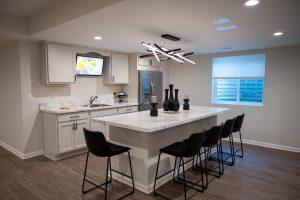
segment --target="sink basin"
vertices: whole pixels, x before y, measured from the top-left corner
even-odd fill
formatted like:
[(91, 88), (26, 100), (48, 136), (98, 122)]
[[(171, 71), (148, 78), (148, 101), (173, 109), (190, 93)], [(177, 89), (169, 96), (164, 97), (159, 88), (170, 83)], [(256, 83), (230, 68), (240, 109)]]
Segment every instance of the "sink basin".
[(88, 105), (84, 105), (84, 107), (103, 107), (110, 106), (112, 105), (104, 104), (86, 104)]

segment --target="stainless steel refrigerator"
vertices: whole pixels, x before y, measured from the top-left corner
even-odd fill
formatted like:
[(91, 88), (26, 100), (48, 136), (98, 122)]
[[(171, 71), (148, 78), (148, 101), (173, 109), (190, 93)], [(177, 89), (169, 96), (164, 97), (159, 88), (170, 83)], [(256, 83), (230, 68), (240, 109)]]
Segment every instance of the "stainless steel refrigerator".
[(157, 107), (160, 108), (162, 107), (162, 72), (160, 71), (152, 71), (140, 70), (139, 73), (139, 110), (141, 111), (145, 110), (149, 110), (151, 105), (150, 106), (151, 96), (157, 96), (157, 103), (158, 103)]

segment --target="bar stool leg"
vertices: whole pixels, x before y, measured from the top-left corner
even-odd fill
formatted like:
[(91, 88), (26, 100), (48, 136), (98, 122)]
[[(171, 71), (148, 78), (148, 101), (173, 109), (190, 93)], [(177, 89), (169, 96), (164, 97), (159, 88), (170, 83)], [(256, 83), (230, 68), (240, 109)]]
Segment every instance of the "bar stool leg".
[(108, 172), (110, 169), (109, 165), (110, 167), (110, 157), (108, 157), (107, 162), (106, 176), (105, 189), (105, 200), (107, 199), (107, 192), (108, 178)]
[(84, 189), (85, 181), (87, 168), (89, 155), (89, 151), (88, 150), (87, 154), (85, 166), (84, 174), (82, 188), (82, 194), (86, 194), (88, 192), (84, 191)]
[(223, 152), (222, 143), (222, 139), (220, 139), (220, 149), (221, 155), (222, 169), (222, 175), (224, 172), (224, 163)]
[[(201, 180), (202, 184), (202, 188), (204, 188), (204, 184), (203, 173), (203, 169), (201, 157), (201, 154), (199, 154), (200, 166)], [(197, 155), (196, 166), (197, 164), (198, 157)]]
[[(132, 185), (133, 187), (132, 194), (135, 190), (134, 178), (133, 175), (132, 166), (130, 152), (128, 151), (127, 150), (128, 154), (129, 161), (130, 167), (131, 175)], [(131, 194), (130, 192), (129, 194)]]
[(161, 153), (162, 152), (159, 152), (158, 161), (156, 170), (155, 179), (154, 186), (154, 190), (153, 191), (154, 195), (158, 195), (156, 192), (156, 184), (158, 172), (160, 159)]
[[(184, 161), (182, 157), (180, 159), (180, 163), (181, 163), (182, 160), (183, 175), (183, 179), (184, 191), (185, 200), (187, 199), (186, 196), (186, 181), (185, 176)], [(179, 164), (179, 169), (180, 167), (180, 166)]]
[(175, 172), (177, 161), (177, 157), (175, 157), (174, 167), (173, 172), (173, 182), (175, 182)]
[(221, 178), (220, 177), (222, 173), (221, 166), (220, 161), (221, 163), (220, 156), (219, 144), (217, 144), (217, 150), (218, 164), (219, 176), (218, 174), (217, 178)]
[(207, 153), (204, 147), (205, 164), (205, 168), (206, 180), (206, 186), (203, 188), (206, 189), (208, 188), (208, 178), (207, 165), (207, 157), (206, 153)]
[(243, 158), (244, 154), (243, 149), (243, 144), (242, 139), (241, 132), (239, 129), (240, 143), (242, 154), (243, 155), (239, 156)]
[(232, 165), (230, 166), (234, 165), (235, 161), (235, 153), (233, 140), (233, 136), (234, 135), (230, 134), (229, 138), (230, 146), (231, 154), (232, 158), (231, 156)]

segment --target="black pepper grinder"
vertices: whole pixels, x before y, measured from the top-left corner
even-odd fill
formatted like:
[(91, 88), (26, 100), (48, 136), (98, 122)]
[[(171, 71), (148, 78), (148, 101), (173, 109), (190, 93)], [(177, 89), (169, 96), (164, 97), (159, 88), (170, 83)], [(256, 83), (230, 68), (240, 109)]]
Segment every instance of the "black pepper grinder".
[(182, 100), (184, 100), (183, 109), (184, 110), (190, 110), (189, 102), (189, 98), (188, 95), (185, 95), (184, 99)]
[(157, 103), (157, 97), (155, 96), (151, 96), (151, 103), (150, 116), (154, 116), (154, 117), (158, 116)]

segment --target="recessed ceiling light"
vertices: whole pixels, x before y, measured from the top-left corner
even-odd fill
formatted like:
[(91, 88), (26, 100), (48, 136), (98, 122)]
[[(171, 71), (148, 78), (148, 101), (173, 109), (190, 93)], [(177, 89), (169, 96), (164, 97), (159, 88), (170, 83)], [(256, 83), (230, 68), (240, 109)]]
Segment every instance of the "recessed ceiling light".
[(101, 40), (103, 38), (100, 36), (95, 36), (94, 39), (97, 40)]
[(221, 31), (225, 30), (229, 30), (236, 29), (240, 26), (236, 24), (231, 24), (233, 25), (229, 25), (217, 26), (216, 29)]
[(272, 34), (274, 35), (272, 36), (279, 37), (281, 36), (285, 33), (281, 32), (276, 32)]
[(258, 0), (249, 0), (245, 2), (245, 6), (251, 7), (249, 6), (254, 6), (260, 3), (260, 1)]
[(221, 24), (232, 22), (233, 21), (229, 18), (219, 18), (214, 20), (214, 24), (218, 25)]

